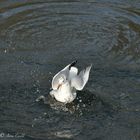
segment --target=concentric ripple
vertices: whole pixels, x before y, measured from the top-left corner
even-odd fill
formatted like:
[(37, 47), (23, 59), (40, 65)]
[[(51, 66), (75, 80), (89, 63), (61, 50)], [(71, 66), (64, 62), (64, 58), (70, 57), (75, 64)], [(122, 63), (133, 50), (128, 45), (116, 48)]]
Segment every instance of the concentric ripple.
[[(14, 4), (0, 9), (1, 13), (1, 24), (0, 22), (1, 37), (7, 37), (9, 42), (16, 44), (16, 40), (25, 41), (29, 39), (32, 45), (32, 40), (37, 40), (36, 44), (43, 43), (43, 49), (46, 44), (48, 49), (52, 46), (53, 42), (55, 42), (54, 45), (64, 46), (68, 47), (66, 49), (70, 51), (69, 48), (69, 44), (72, 44), (71, 47), (79, 49), (76, 51), (79, 52), (81, 47), (92, 56), (92, 49), (98, 54), (103, 57), (109, 54), (111, 58), (115, 56), (121, 58), (122, 63), (122, 55), (126, 57), (123, 58), (124, 63), (133, 60), (139, 61), (139, 50), (140, 52), (139, 43), (139, 22), (140, 22), (138, 9), (133, 9), (127, 4), (122, 6), (119, 2), (117, 8), (114, 3), (86, 2), (36, 2), (32, 3), (30, 2), (24, 3)], [(28, 49), (32, 49), (35, 47), (31, 45)], [(20, 49), (17, 46), (16, 49)], [(110, 58), (107, 57), (109, 61)]]
[[(14, 137), (21, 136), (27, 139), (38, 139), (42, 140), (51, 139), (73, 139), (80, 140), (91, 139), (110, 140), (121, 139), (125, 140), (132, 139), (139, 140), (139, 126), (140, 106), (139, 102), (140, 96), (140, 28), (140, 4), (139, 0), (125, 0), (127, 1), (119, 0), (77, 0), (40, 0), (31, 1), (25, 0), (19, 0), (9, 1), (0, 1), (0, 115), (0, 136), (7, 138), (9, 134)], [(79, 92), (77, 99), (71, 105), (59, 105), (55, 100), (52, 104), (48, 99), (46, 104), (35, 102), (36, 98), (42, 95), (48, 95), (50, 90), (52, 77), (60, 70), (74, 59), (78, 60), (77, 66), (80, 70), (92, 62), (93, 68), (88, 83), (83, 91)]]

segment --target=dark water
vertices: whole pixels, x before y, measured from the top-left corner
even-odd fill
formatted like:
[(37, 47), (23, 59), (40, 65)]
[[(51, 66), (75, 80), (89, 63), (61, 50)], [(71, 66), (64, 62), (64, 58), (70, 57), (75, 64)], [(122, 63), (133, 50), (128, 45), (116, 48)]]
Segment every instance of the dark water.
[[(36, 0), (32, 1), (24, 0), (1, 0), (0, 3), (0, 139), (5, 140), (10, 139), (23, 139), (30, 140), (34, 139), (41, 140), (51, 139), (98, 140), (140, 140), (140, 0), (95, 0), (87, 1), (81, 0), (77, 1), (63, 0)], [(93, 66), (89, 81), (84, 90), (78, 94), (78, 99), (71, 104), (66, 106), (60, 105), (56, 102), (53, 103), (48, 100), (47, 104), (34, 102), (38, 96), (48, 94), (51, 86), (51, 80), (53, 75), (75, 59), (78, 59), (78, 67), (83, 68), (92, 62)]]

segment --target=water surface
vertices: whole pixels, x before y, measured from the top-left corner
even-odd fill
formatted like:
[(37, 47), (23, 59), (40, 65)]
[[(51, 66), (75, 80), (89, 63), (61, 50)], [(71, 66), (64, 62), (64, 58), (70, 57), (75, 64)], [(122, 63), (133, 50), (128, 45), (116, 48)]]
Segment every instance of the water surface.
[[(8, 1), (0, 1), (0, 135), (2, 139), (7, 139), (9, 134), (15, 139), (25, 139), (29, 140), (34, 139), (40, 140), (53, 139), (70, 139), (79, 140), (92, 139), (101, 140), (136, 140), (140, 139), (140, 0), (118, 0), (101, 0), (87, 1), (81, 0), (77, 1), (61, 0), (62, 1), (54, 0), (51, 1), (47, 0), (35, 1), (19, 0)], [(43, 95), (47, 96), (50, 90), (51, 84), (51, 80), (55, 73), (71, 62), (76, 59), (78, 62), (77, 66), (81, 69), (91, 63), (93, 64), (93, 68), (91, 72), (90, 78), (88, 83), (83, 91), (78, 93), (78, 99), (69, 105), (64, 106), (56, 102), (51, 102), (47, 98), (47, 104), (39, 103), (35, 101), (38, 96)]]

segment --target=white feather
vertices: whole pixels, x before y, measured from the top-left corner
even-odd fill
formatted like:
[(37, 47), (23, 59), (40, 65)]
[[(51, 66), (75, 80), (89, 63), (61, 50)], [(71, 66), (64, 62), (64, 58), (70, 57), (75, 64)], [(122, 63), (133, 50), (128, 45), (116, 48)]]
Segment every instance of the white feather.
[(78, 74), (78, 70), (77, 68), (72, 66), (71, 68), (70, 65), (72, 64), (70, 64), (68, 65), (54, 76), (52, 80), (52, 89), (53, 89), (50, 93), (50, 95), (56, 99), (56, 100), (61, 102), (68, 103), (72, 102), (76, 97), (77, 93), (76, 95), (76, 90), (82, 90), (86, 84), (89, 78), (89, 75), (92, 65), (88, 66), (87, 68), (83, 70)]
[(89, 66), (85, 69), (80, 72), (79, 75), (77, 75), (71, 79), (71, 85), (73, 88), (74, 86), (76, 90), (82, 90), (86, 84), (89, 78), (89, 75), (92, 65)]

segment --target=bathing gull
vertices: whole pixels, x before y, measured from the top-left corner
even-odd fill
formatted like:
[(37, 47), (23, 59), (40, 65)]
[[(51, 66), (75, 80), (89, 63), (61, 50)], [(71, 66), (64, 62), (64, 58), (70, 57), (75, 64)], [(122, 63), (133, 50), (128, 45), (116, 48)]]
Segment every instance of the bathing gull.
[(76, 97), (77, 94), (76, 91), (77, 90), (81, 91), (83, 89), (87, 82), (89, 78), (89, 75), (92, 65), (91, 65), (87, 67), (78, 74), (78, 70), (75, 66), (75, 64), (78, 62), (76, 61), (75, 61), (68, 65), (54, 76), (52, 80), (52, 91), (50, 91), (50, 95), (56, 99), (57, 101), (65, 103), (69, 103), (73, 101)]

